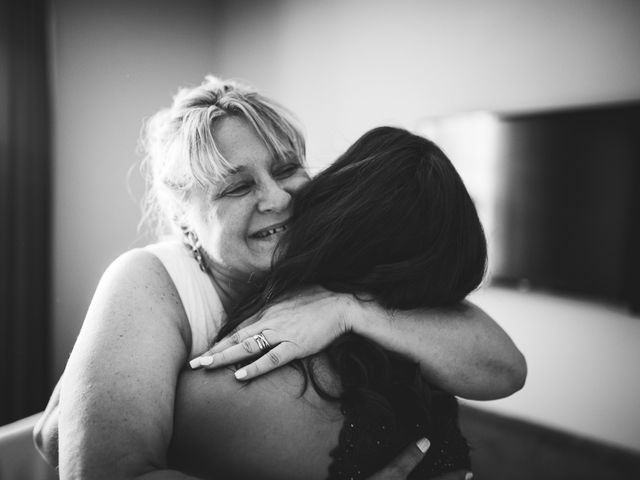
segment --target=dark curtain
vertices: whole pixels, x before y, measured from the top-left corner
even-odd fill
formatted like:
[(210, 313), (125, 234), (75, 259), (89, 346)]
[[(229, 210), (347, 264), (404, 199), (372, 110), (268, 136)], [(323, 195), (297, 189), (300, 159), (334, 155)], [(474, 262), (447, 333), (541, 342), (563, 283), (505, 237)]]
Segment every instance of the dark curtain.
[(43, 409), (49, 392), (49, 323), (50, 217), (50, 136), (47, 50), (48, 3), (43, 0), (0, 0), (0, 275), (0, 425)]
[[(629, 223), (630, 227), (629, 236), (629, 241), (627, 245), (627, 255), (628, 259), (627, 268), (625, 297), (629, 300), (631, 311), (640, 317), (640, 214), (640, 158), (636, 158), (632, 175), (634, 188), (632, 198)], [(638, 127), (636, 141), (638, 144), (637, 151), (640, 152), (640, 128)], [(637, 124), (640, 126), (640, 119)]]

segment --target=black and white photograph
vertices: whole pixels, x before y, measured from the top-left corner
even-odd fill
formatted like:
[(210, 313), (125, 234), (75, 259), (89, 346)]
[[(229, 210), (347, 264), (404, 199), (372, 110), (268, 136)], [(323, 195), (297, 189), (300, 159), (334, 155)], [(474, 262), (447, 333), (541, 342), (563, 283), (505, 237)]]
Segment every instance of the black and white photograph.
[(639, 0), (0, 0), (0, 480), (611, 480), (640, 478), (640, 4)]

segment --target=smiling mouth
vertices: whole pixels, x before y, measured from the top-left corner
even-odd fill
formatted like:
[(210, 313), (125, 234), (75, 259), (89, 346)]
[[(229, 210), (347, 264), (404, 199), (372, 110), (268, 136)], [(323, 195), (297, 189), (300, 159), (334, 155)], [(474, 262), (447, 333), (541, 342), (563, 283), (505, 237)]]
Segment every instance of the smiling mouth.
[(265, 239), (271, 236), (284, 231), (288, 229), (288, 224), (283, 224), (267, 229), (260, 230), (254, 234), (250, 235), (251, 238), (260, 239)]

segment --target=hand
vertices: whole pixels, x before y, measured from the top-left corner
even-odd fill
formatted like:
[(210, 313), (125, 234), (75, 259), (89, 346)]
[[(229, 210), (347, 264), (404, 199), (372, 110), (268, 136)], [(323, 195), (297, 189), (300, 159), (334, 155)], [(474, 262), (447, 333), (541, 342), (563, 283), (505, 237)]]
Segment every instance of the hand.
[[(321, 351), (335, 339), (350, 330), (349, 318), (356, 300), (350, 295), (334, 293), (320, 287), (311, 287), (291, 297), (271, 306), (262, 313), (251, 319), (252, 323), (219, 342), (204, 354), (190, 362), (192, 368), (201, 368), (212, 369), (240, 362), (258, 356), (258, 359), (235, 373), (236, 379), (247, 380), (266, 373), (295, 359), (303, 358)], [(271, 347), (261, 348), (255, 336), (261, 334)]]
[[(368, 480), (405, 480), (423, 458), (430, 446), (430, 442), (426, 438), (422, 438), (415, 444), (410, 445), (387, 466), (369, 478)], [(472, 480), (473, 474), (464, 470), (457, 470), (459, 471), (450, 472), (433, 478), (433, 480)]]
[[(422, 438), (415, 444), (411, 444), (383, 469), (379, 471), (367, 480), (402, 480), (406, 479), (417, 465), (423, 458), (430, 446), (430, 442), (426, 438)], [(458, 471), (449, 472), (436, 477), (432, 477), (433, 480), (470, 480), (474, 477), (472, 473), (464, 470), (456, 470)]]
[(426, 438), (422, 438), (415, 444), (410, 445), (398, 456), (382, 470), (379, 471), (367, 480), (403, 480), (407, 478), (411, 472), (423, 458), (430, 446), (430, 442)]

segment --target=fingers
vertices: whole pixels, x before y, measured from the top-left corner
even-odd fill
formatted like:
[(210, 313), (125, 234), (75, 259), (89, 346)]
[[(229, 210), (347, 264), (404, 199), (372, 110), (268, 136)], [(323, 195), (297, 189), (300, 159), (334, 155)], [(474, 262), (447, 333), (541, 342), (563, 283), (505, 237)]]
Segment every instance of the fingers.
[(237, 330), (214, 345), (205, 355), (209, 355), (221, 352), (240, 343), (244, 340), (256, 334), (261, 333), (264, 328), (260, 322), (258, 322), (241, 329)]
[(373, 475), (369, 480), (381, 480), (386, 479), (397, 480), (406, 479), (410, 473), (423, 458), (430, 446), (430, 441), (424, 437), (414, 444), (408, 446), (404, 451), (382, 470)]
[(237, 331), (232, 334), (226, 337), (220, 341), (214, 344), (215, 345), (201, 356), (207, 355), (211, 355), (225, 350), (235, 345), (239, 344), (241, 340), (240, 337), (240, 331)]
[[(262, 354), (260, 346), (254, 335), (245, 336), (247, 332), (239, 330), (237, 339), (243, 338), (240, 343), (234, 344), (216, 353), (211, 349), (201, 356), (190, 361), (190, 365), (192, 369), (201, 368), (212, 369), (240, 362), (256, 356)], [(263, 330), (260, 334), (272, 345), (277, 345), (279, 341), (276, 333), (270, 330)]]
[(265, 353), (254, 362), (236, 371), (235, 374), (236, 379), (246, 381), (269, 372), (284, 364), (288, 363), (295, 358), (296, 349), (294, 345), (288, 342), (283, 342)]

